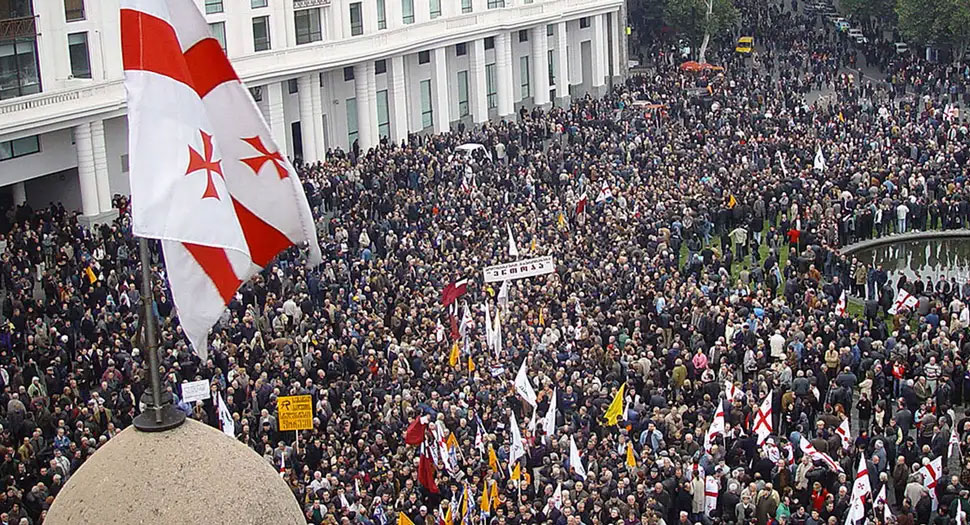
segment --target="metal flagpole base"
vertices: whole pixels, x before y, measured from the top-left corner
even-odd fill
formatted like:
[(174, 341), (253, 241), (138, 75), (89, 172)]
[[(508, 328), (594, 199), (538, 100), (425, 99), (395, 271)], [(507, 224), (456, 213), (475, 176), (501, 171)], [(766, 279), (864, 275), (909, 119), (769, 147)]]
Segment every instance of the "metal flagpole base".
[(153, 395), (147, 391), (143, 396), (142, 400), (146, 405), (146, 409), (140, 414), (134, 418), (133, 423), (136, 429), (145, 432), (158, 432), (170, 430), (179, 426), (185, 421), (186, 417), (185, 413), (177, 409), (173, 404), (173, 399), (172, 394), (168, 392), (162, 393), (162, 401), (160, 407), (155, 407), (152, 401)]

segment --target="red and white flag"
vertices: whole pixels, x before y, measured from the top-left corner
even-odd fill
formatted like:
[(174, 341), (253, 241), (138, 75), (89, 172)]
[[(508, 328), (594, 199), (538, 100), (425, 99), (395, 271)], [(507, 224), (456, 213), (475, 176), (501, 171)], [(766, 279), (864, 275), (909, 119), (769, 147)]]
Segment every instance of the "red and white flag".
[(725, 399), (729, 402), (733, 403), (735, 399), (739, 396), (740, 392), (733, 382), (729, 381), (725, 381)]
[(852, 488), (849, 513), (846, 520), (846, 524), (852, 524), (865, 517), (865, 499), (872, 496), (871, 486), (864, 455), (861, 455), (855, 481)]
[(876, 497), (874, 501), (874, 506), (882, 506), (883, 510), (884, 519), (884, 523), (888, 523), (892, 516), (892, 512), (888, 503), (887, 497), (886, 486), (887, 484), (883, 483), (879, 493)]
[(833, 471), (836, 472), (842, 472), (843, 470), (840, 465), (833, 460), (828, 454), (820, 452), (802, 435), (800, 443), (800, 446), (802, 453), (809, 456), (813, 461), (821, 461)]
[(762, 445), (773, 430), (772, 421), (772, 392), (769, 392), (757, 411), (753, 431), (757, 436), (757, 445)]
[(704, 449), (709, 452), (714, 445), (713, 440), (719, 435), (723, 435), (726, 429), (724, 404), (723, 400), (719, 402), (712, 422), (705, 437)]
[(898, 290), (897, 295), (891, 307), (889, 308), (888, 313), (892, 315), (896, 315), (898, 311), (904, 308), (915, 308), (918, 304), (918, 299), (902, 288)]
[(289, 246), (309, 244), (308, 265), (318, 265), (321, 258), (310, 208), (294, 168), (274, 142), (267, 124), (207, 25), (195, 2), (188, 0), (122, 0), (120, 15), (123, 60), (128, 102), (133, 234), (161, 240), (169, 280), (181, 326), (196, 352), (204, 359), (207, 353), (207, 333), (241, 285)]
[(714, 476), (708, 475), (705, 479), (705, 496), (704, 503), (705, 515), (710, 516), (717, 506), (717, 501), (719, 494), (719, 480)]
[(850, 422), (848, 418), (845, 418), (836, 430), (836, 434), (838, 434), (841, 440), (843, 448), (846, 449), (850, 448), (852, 442), (850, 432)]
[(847, 310), (847, 296), (845, 290), (843, 290), (839, 299), (836, 305), (835, 314), (840, 317), (845, 317)]
[(595, 201), (598, 204), (613, 198), (613, 195), (610, 187), (608, 183), (604, 180), (600, 191)]
[(467, 291), (467, 279), (460, 279), (460, 280), (450, 283), (443, 288), (441, 299), (442, 305), (446, 307), (454, 303), (457, 298), (463, 296)]
[(935, 511), (938, 506), (938, 501), (936, 488), (942, 473), (942, 455), (924, 465), (918, 472), (922, 477), (924, 487), (926, 487), (932, 500), (932, 510)]

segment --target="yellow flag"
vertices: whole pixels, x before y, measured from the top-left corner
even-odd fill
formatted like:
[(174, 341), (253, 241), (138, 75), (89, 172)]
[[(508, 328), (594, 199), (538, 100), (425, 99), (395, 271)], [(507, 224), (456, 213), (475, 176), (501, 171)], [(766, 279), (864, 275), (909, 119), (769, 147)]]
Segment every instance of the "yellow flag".
[(484, 481), (483, 492), (480, 505), (480, 510), (485, 513), (489, 513), (490, 505), (488, 486), (488, 482), (487, 477)]
[(85, 267), (85, 272), (90, 284), (94, 284), (97, 280), (97, 277), (90, 266), (86, 268)]
[(520, 464), (521, 463), (517, 462), (510, 479), (515, 480), (519, 480), (521, 477), (521, 471)]
[(469, 356), (468, 359), (468, 372), (470, 373), (475, 371), (475, 365), (473, 361), (471, 356)]
[(845, 119), (842, 112), (840, 111), (838, 115), (838, 117), (839, 121), (844, 123), (845, 121)]
[(490, 496), (493, 509), (497, 509), (500, 503), (499, 497), (498, 486), (498, 482), (493, 482)]
[(536, 241), (534, 237), (531, 241), (531, 251), (534, 252), (536, 251)]
[(447, 525), (453, 525), (453, 523), (451, 506), (449, 503), (444, 519), (444, 524)]
[(731, 194), (729, 198), (728, 207), (733, 209), (737, 204), (737, 200), (733, 194)]
[(544, 320), (544, 316), (543, 311), (540, 307), (539, 313), (539, 317), (538, 322), (540, 326), (544, 326), (545, 325)]
[(459, 365), (460, 359), (459, 346), (458, 341), (455, 341), (452, 347), (449, 359), (450, 366), (456, 367)]
[(468, 515), (468, 489), (467, 484), (463, 491), (462, 501), (461, 506), (461, 512), (463, 517)]
[(567, 227), (565, 219), (563, 212), (559, 212), (557, 222), (559, 228), (564, 230), (568, 228)]
[(491, 444), (489, 446), (489, 465), (492, 470), (497, 473), (500, 472), (500, 467), (498, 459), (495, 451)]
[(457, 447), (459, 443), (458, 442), (454, 432), (452, 432), (447, 440), (446, 444), (448, 448), (450, 448)]
[(625, 389), (625, 382), (618, 390), (614, 398), (609, 405), (605, 414), (606, 424), (610, 426), (616, 425), (619, 418), (623, 412), (623, 400)]
[(398, 522), (398, 525), (414, 525), (413, 521), (408, 518), (403, 512), (399, 512)]
[(631, 468), (636, 468), (637, 465), (632, 445), (632, 442), (628, 442), (627, 446), (626, 457), (626, 464)]

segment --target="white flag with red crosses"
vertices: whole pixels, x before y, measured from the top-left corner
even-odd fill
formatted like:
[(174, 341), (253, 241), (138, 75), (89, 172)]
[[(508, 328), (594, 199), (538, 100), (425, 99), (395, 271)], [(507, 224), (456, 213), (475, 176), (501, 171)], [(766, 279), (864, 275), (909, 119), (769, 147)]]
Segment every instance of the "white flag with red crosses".
[(207, 334), (241, 284), (290, 246), (308, 243), (310, 265), (319, 264), (321, 257), (310, 209), (295, 170), (272, 139), (267, 124), (192, 0), (122, 0), (120, 18), (128, 107), (133, 229), (135, 235), (161, 240), (170, 284), (180, 323), (195, 351), (205, 358), (207, 351)]

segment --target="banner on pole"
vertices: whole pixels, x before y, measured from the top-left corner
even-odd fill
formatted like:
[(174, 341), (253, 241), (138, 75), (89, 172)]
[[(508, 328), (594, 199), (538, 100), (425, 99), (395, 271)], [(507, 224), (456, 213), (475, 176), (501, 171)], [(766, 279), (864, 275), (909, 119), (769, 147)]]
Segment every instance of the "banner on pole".
[(202, 379), (204, 380), (185, 382), (181, 383), (182, 401), (186, 402), (186, 403), (210, 399), (210, 381)]
[(310, 395), (298, 395), (281, 397), (277, 400), (279, 431), (291, 431), (313, 429), (313, 421), (312, 400)]
[(555, 264), (552, 256), (543, 256), (536, 258), (486, 267), (483, 271), (485, 283), (526, 278), (553, 273), (555, 270)]

